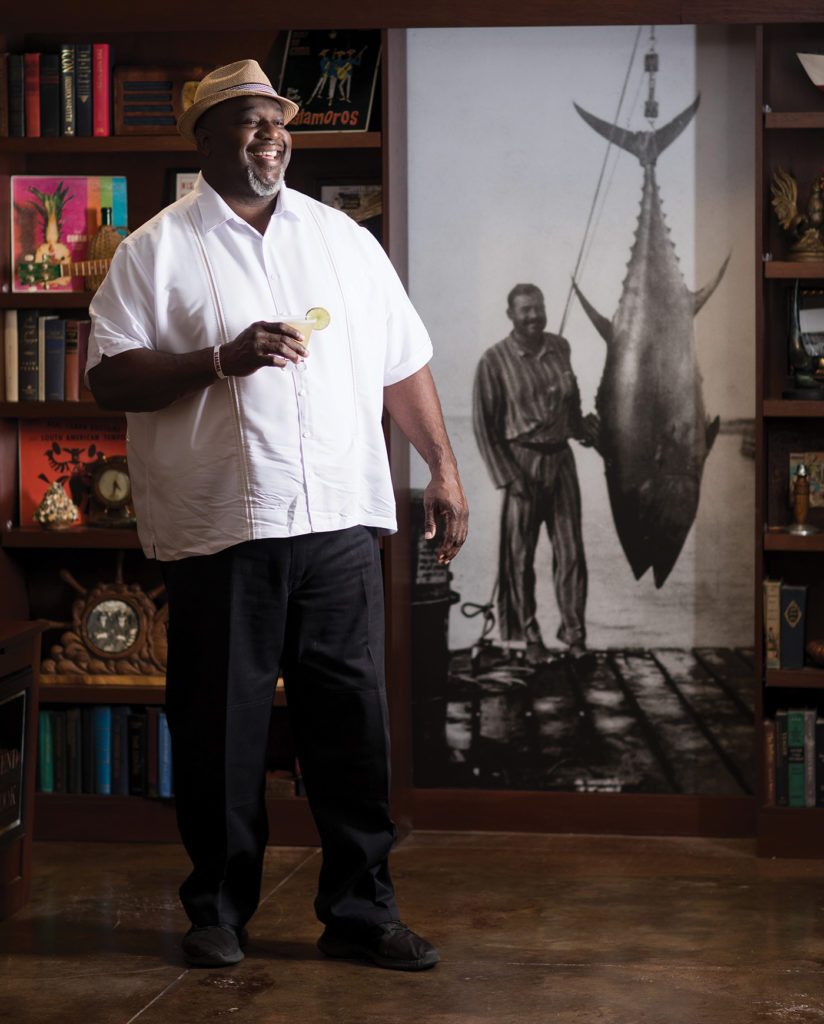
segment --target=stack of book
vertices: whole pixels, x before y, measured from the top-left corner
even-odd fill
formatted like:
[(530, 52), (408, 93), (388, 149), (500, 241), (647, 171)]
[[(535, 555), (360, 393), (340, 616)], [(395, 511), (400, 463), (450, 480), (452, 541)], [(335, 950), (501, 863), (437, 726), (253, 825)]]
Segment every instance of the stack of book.
[(75, 316), (62, 316), (52, 311), (33, 308), (22, 308), (5, 310), (4, 337), (5, 363), (4, 397), (6, 401), (67, 401), (92, 400), (91, 393), (85, 384), (84, 373), (91, 322), (87, 318)]
[(764, 579), (764, 628), (765, 668), (770, 669), (798, 670), (805, 666), (805, 637), (807, 613), (807, 585), (790, 585), (778, 579)]
[(809, 807), (824, 806), (824, 717), (820, 716), (816, 708), (791, 708), (776, 710), (774, 719), (764, 721), (764, 761), (766, 768), (766, 805), (781, 807)]
[(129, 795), (167, 798), (173, 795), (170, 735), (163, 708), (150, 706), (132, 708), (125, 705), (82, 705), (39, 710), (38, 722), (37, 791), (44, 793), (79, 793), (113, 795)]
[(107, 136), (112, 135), (112, 56), (109, 43), (65, 43), (54, 53), (31, 52), (0, 54), (0, 133), (12, 137)]

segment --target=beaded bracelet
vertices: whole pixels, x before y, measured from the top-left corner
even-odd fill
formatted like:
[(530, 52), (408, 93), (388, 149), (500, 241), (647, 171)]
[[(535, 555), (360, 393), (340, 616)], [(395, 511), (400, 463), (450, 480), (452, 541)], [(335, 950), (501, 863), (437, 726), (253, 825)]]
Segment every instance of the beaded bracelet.
[(226, 375), (222, 370), (220, 358), (220, 350), (221, 346), (219, 344), (213, 348), (213, 364), (216, 375), (220, 379), (225, 379)]

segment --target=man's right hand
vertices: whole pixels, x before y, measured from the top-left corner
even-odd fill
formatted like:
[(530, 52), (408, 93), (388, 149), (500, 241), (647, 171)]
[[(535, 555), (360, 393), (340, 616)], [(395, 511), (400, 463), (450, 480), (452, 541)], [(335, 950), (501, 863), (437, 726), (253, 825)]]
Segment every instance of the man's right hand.
[(265, 366), (286, 367), (290, 362), (296, 364), (308, 356), (308, 351), (301, 341), (302, 336), (296, 328), (281, 322), (255, 322), (245, 329), (231, 342), (222, 345), (220, 351), (221, 369), (226, 376), (248, 376)]

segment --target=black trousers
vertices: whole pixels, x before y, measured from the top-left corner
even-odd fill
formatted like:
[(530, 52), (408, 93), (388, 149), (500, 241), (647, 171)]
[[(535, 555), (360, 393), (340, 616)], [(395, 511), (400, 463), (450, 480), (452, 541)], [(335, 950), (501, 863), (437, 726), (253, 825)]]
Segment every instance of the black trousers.
[(265, 756), (274, 689), (279, 669), (283, 673), (292, 731), (310, 806), (321, 837), (323, 857), (315, 908), (322, 923), (371, 923), (398, 920), (387, 860), (397, 832), (389, 814), (389, 738), (384, 675), (384, 610), (379, 552), (375, 533), (363, 526), (342, 531), (246, 542), (212, 555), (163, 563), (170, 610), (166, 709), (172, 738), (174, 781), (179, 829), (194, 868), (179, 892), (192, 923), (244, 925), (258, 905), (268, 825), (265, 801)]

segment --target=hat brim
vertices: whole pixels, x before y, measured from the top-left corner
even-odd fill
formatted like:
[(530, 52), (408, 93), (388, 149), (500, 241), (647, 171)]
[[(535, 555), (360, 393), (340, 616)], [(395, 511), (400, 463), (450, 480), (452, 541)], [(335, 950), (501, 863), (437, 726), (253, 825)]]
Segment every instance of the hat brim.
[(284, 115), (284, 123), (288, 123), (293, 119), (300, 109), (296, 103), (279, 95), (263, 90), (259, 92), (250, 89), (248, 85), (235, 88), (231, 88), (221, 92), (219, 96), (211, 96), (193, 104), (183, 112), (178, 121), (178, 132), (189, 142), (196, 144), (195, 131), (197, 122), (204, 113), (212, 107), (218, 104), (237, 97), (262, 96), (280, 104)]

